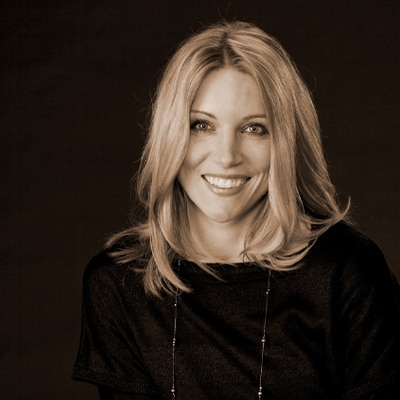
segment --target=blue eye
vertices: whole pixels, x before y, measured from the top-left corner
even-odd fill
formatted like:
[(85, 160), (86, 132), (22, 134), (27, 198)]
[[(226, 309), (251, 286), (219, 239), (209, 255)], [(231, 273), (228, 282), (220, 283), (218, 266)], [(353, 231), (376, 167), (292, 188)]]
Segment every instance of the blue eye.
[(206, 131), (210, 130), (210, 126), (209, 123), (203, 120), (195, 120), (197, 121), (192, 122), (190, 126), (190, 129), (193, 131), (198, 131), (196, 132), (202, 131)]
[(245, 132), (251, 134), (251, 135), (260, 136), (266, 135), (268, 132), (268, 130), (263, 124), (259, 123), (251, 123), (244, 128), (242, 132)]

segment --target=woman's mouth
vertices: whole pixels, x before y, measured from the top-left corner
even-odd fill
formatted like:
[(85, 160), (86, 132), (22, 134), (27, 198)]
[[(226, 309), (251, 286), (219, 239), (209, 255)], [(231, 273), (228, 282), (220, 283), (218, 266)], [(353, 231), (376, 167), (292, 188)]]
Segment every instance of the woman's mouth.
[(244, 184), (251, 179), (249, 178), (251, 177), (231, 177), (227, 178), (211, 175), (202, 175), (202, 178), (208, 182), (210, 184), (218, 188), (223, 189), (231, 189), (236, 188)]

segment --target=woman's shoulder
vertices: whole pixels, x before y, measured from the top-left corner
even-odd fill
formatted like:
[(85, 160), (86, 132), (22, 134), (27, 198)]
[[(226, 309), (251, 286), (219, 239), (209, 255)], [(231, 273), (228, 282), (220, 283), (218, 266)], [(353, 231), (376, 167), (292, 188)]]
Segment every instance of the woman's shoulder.
[(369, 237), (357, 229), (343, 222), (339, 222), (331, 227), (317, 239), (311, 252), (311, 254), (317, 255), (331, 259), (337, 263), (342, 263), (347, 264), (353, 262), (369, 261), (374, 260), (384, 262), (384, 257), (382, 252), (378, 245)]
[(338, 223), (332, 227), (318, 239), (310, 253), (310, 258), (311, 262), (320, 273), (324, 273), (320, 265), (324, 265), (336, 287), (346, 288), (350, 291), (355, 290), (360, 291), (363, 287), (366, 293), (371, 290), (376, 291), (394, 290), (397, 292), (399, 287), (397, 281), (386, 260), (379, 246), (370, 238), (358, 230), (344, 223)]
[(347, 223), (343, 221), (337, 223), (332, 226), (324, 233), (319, 237), (318, 241), (324, 241), (326, 240), (338, 242), (349, 243), (353, 245), (355, 244), (364, 245), (370, 245), (374, 243), (371, 238), (370, 238), (354, 226)]
[(100, 279), (113, 274), (118, 265), (107, 250), (103, 249), (92, 257), (89, 261), (85, 269), (84, 278), (89, 279)]
[(121, 248), (117, 245), (102, 250), (90, 259), (85, 269), (83, 277), (84, 286), (89, 287), (111, 287), (124, 286), (124, 282), (128, 279), (132, 282), (142, 286), (143, 271), (147, 262), (141, 258), (131, 258), (126, 260), (118, 254)]

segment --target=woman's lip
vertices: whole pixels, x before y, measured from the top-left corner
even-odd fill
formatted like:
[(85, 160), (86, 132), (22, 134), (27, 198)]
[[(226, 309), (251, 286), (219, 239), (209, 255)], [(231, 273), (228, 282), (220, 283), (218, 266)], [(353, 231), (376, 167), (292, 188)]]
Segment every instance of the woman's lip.
[(241, 176), (235, 175), (234, 178), (230, 174), (230, 178), (226, 178), (226, 174), (223, 178), (219, 175), (210, 175), (202, 175), (202, 178), (210, 189), (215, 193), (220, 194), (234, 194), (242, 190), (244, 186), (251, 178), (247, 176)]
[(233, 179), (231, 180), (238, 179), (244, 179), (249, 180), (250, 178), (249, 176), (245, 175), (232, 174), (228, 175), (222, 174), (215, 174), (207, 173), (202, 175), (203, 178), (209, 177), (212, 178), (226, 179), (224, 180)]

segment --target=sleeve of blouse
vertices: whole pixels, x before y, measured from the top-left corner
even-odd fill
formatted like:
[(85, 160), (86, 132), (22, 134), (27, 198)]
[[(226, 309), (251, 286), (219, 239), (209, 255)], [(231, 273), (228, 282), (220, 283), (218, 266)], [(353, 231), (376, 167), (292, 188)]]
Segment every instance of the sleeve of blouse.
[(355, 247), (335, 278), (332, 290), (334, 298), (334, 312), (336, 316), (333, 325), (334, 336), (336, 340), (336, 352), (339, 379), (344, 389), (343, 400), (367, 399), (381, 399), (380, 393), (384, 392), (386, 387), (390, 386), (395, 395), (400, 399), (400, 329), (399, 284), (389, 269), (381, 252), (373, 242), (365, 238), (360, 245)]
[(82, 328), (78, 355), (73, 368), (72, 379), (84, 381), (98, 385), (108, 387), (118, 391), (153, 396), (156, 392), (154, 384), (147, 370), (131, 329), (126, 318), (126, 314), (121, 296), (121, 280), (115, 272), (115, 268), (106, 256), (102, 254), (91, 261), (85, 271), (83, 281)]

